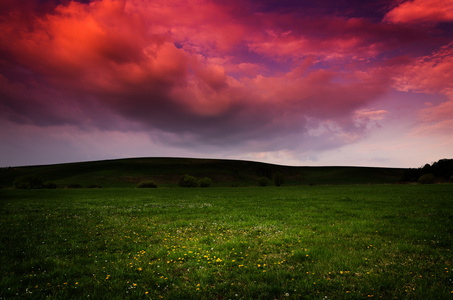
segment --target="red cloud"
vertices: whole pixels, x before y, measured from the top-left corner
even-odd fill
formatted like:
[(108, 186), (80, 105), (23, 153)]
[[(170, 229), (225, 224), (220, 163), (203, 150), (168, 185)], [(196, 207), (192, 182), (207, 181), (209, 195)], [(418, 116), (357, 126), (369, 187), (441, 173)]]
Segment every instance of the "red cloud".
[(411, 1), (406, 1), (394, 8), (386, 14), (385, 19), (387, 21), (395, 23), (416, 23), (425, 22), (429, 23), (448, 22), (453, 21), (453, 2), (446, 0), (415, 0)]
[(255, 34), (248, 42), (249, 49), (263, 55), (281, 60), (293, 59), (299, 60), (308, 56), (314, 56), (324, 61), (370, 61), (383, 52), (397, 48), (425, 38), (426, 34), (393, 24), (371, 23), (364, 19), (357, 18), (329, 17), (321, 17), (314, 19), (307, 18), (299, 19), (295, 16), (287, 15), (282, 21), (281, 16), (270, 15), (271, 23), (268, 19), (268, 28), (259, 34)]
[(420, 118), (422, 122), (423, 132), (451, 132), (453, 129), (453, 123), (451, 119), (453, 115), (453, 42), (442, 47), (437, 51), (430, 55), (420, 58), (402, 69), (401, 75), (395, 78), (395, 87), (402, 91), (410, 91), (431, 94), (440, 94), (445, 96), (447, 100), (439, 104), (425, 108), (420, 111)]
[[(256, 138), (264, 140), (286, 133), (306, 135), (324, 124), (329, 124), (328, 134), (341, 132), (342, 136), (355, 135), (364, 130), (363, 124), (356, 125), (356, 112), (387, 91), (392, 82), (384, 69), (367, 65), (366, 60), (414, 38), (414, 33), (401, 42), (399, 38), (409, 31), (392, 24), (372, 24), (362, 19), (330, 18), (297, 20), (296, 16), (256, 13), (233, 1), (228, 5), (203, 1), (129, 1), (101, 0), (86, 4), (74, 2), (58, 6), (50, 13), (25, 19), (23, 14), (13, 11), (0, 20), (0, 52), (3, 58), (0, 65), (1, 77), (2, 114), (13, 120), (45, 126), (56, 124), (77, 124), (81, 127), (89, 125), (103, 128), (126, 125), (134, 129), (159, 129), (166, 134), (181, 137), (190, 136), (193, 143), (229, 144)], [(357, 70), (341, 70), (345, 59), (349, 61), (359, 60), (364, 62)], [(291, 61), (286, 70), (277, 72), (273, 70), (273, 64), (285, 60)]]

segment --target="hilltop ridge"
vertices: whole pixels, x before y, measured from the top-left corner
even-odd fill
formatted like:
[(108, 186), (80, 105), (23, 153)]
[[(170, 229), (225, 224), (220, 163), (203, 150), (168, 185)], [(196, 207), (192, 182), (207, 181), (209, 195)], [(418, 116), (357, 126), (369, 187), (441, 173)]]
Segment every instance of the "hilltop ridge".
[(182, 175), (189, 174), (198, 178), (207, 177), (211, 178), (214, 186), (245, 186), (256, 185), (259, 177), (270, 177), (277, 172), (282, 173), (286, 177), (285, 185), (334, 184), (364, 184), (395, 183), (399, 180), (406, 169), (400, 168), (357, 167), (332, 167), (287, 166), (251, 161), (239, 160), (190, 158), (144, 157), (71, 163), (3, 168), (0, 169), (0, 187), (8, 188), (13, 186), (14, 179), (26, 175), (32, 175), (54, 183), (59, 187), (64, 187), (71, 184), (79, 184), (83, 187), (95, 186), (110, 187), (134, 187), (140, 182), (146, 180), (153, 180), (160, 186), (171, 187), (177, 185)]

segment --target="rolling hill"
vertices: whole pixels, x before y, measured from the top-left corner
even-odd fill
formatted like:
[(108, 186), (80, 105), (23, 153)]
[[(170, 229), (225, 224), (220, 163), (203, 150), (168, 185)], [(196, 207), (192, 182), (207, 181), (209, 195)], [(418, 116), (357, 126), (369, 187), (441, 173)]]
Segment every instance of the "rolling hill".
[(13, 187), (14, 180), (20, 176), (30, 175), (42, 178), (44, 182), (53, 182), (59, 187), (65, 187), (71, 184), (79, 184), (84, 187), (94, 186), (111, 187), (134, 187), (140, 182), (146, 180), (152, 180), (162, 187), (176, 187), (182, 175), (188, 174), (198, 178), (207, 177), (211, 178), (214, 186), (246, 186), (257, 185), (258, 177), (270, 177), (277, 172), (283, 173), (286, 178), (285, 185), (334, 184), (364, 184), (397, 183), (406, 169), (396, 168), (356, 167), (299, 167), (278, 165), (251, 161), (214, 159), (176, 158), (131, 158), (123, 159), (32, 166), (0, 168), (0, 187), (7, 188)]

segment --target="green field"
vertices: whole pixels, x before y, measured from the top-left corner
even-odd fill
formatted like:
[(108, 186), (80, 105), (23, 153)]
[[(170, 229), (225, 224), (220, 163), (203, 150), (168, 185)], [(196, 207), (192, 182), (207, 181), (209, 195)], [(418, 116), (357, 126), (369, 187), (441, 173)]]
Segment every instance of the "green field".
[(453, 230), (453, 184), (432, 185), (352, 185), (316, 186), (212, 188), (106, 189), (0, 190), (0, 299), (75, 299), (362, 299), (366, 298), (401, 299), (447, 299), (453, 296), (452, 236)]

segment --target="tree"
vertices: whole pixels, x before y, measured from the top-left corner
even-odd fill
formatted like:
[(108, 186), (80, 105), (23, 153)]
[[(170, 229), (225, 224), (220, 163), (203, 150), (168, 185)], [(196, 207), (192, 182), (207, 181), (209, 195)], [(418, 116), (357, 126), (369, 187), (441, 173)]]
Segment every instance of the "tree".
[(437, 162), (434, 162), (431, 167), (432, 172), (436, 177), (440, 177), (447, 180), (453, 175), (453, 159), (442, 159)]
[(47, 182), (43, 184), (42, 188), (47, 189), (56, 189), (57, 187), (57, 185), (55, 183), (51, 182)]
[(279, 172), (278, 172), (274, 174), (273, 179), (275, 185), (277, 186), (281, 186), (285, 181), (285, 177), (283, 173)]
[(43, 187), (43, 181), (41, 178), (31, 175), (25, 175), (15, 179), (14, 183), (14, 187), (17, 189), (39, 189)]
[(180, 179), (179, 186), (184, 187), (198, 187), (198, 182), (196, 178), (192, 176), (188, 175), (185, 175)]
[(143, 181), (141, 182), (135, 187), (140, 188), (157, 188), (157, 184), (153, 181)]
[(210, 178), (206, 177), (204, 178), (203, 178), (198, 181), (198, 185), (201, 187), (209, 187), (211, 185), (212, 181)]
[(435, 183), (436, 179), (435, 175), (431, 173), (427, 174), (421, 175), (418, 181), (419, 183), (426, 184), (430, 184)]
[(258, 185), (264, 187), (264, 186), (268, 186), (270, 184), (270, 180), (266, 177), (260, 177), (258, 180)]

